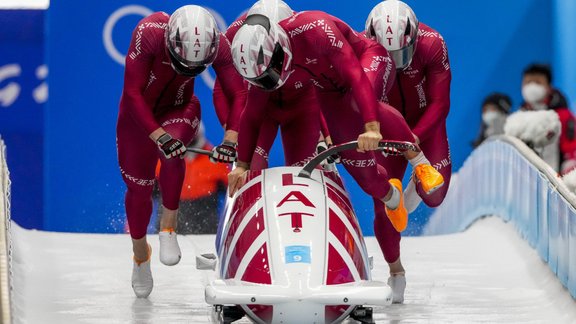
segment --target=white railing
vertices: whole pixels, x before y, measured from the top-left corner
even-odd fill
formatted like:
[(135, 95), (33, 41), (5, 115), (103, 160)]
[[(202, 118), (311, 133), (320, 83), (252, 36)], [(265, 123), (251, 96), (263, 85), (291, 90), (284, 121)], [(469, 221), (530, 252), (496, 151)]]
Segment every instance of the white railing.
[(50, 1), (48, 0), (2, 0), (0, 3), (0, 9), (44, 9), (42, 10), (48, 9)]
[(466, 161), (452, 184), (444, 203), (433, 214), (424, 231), (424, 235), (437, 235), (463, 231), (481, 216), (496, 215), (514, 223), (519, 232), (549, 265), (552, 270), (575, 299), (576, 295), (576, 196), (568, 190), (562, 181), (551, 168), (521, 141), (511, 137), (501, 136), (490, 140), (476, 149)]
[(1, 312), (0, 317), (1, 323), (11, 323), (11, 282), (10, 278), (11, 270), (10, 266), (11, 262), (11, 248), (9, 231), (10, 227), (10, 182), (9, 173), (6, 161), (6, 149), (4, 143), (0, 137), (0, 310)]

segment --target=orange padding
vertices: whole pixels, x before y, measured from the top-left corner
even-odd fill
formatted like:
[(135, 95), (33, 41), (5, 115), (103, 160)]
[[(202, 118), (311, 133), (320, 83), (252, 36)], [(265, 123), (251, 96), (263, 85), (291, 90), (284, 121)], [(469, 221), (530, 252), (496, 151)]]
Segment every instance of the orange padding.
[(150, 260), (151, 256), (151, 247), (149, 243), (148, 246), (148, 255), (146, 260), (137, 260), (135, 256), (133, 256), (133, 260), (138, 264), (136, 265), (141, 265), (141, 264)]

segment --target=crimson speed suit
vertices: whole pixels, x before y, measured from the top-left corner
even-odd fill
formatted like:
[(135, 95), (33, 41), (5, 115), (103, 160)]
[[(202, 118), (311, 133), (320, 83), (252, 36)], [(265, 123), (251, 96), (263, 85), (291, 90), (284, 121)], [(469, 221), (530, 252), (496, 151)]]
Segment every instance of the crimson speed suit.
[[(387, 63), (391, 62), (385, 49), (376, 43), (359, 35), (338, 19), (318, 10), (299, 13), (291, 19), (283, 20), (280, 25), (286, 30), (291, 40), (294, 58), (292, 68), (305, 70), (312, 79), (317, 89), (320, 104), (334, 143), (342, 143), (355, 140), (364, 132), (364, 124), (378, 120), (381, 124), (381, 133), (386, 140), (415, 141), (408, 126), (399, 114), (389, 106), (378, 102), (375, 92), (382, 93), (389, 84), (384, 77), (386, 70), (391, 71), (392, 67), (386, 68)], [(389, 178), (386, 170), (377, 164), (374, 152), (361, 153), (354, 151), (342, 152), (342, 163), (364, 191), (376, 199), (383, 199), (390, 190)]]
[[(390, 140), (414, 141), (414, 137), (402, 116), (390, 106), (383, 102), (394, 83), (395, 77), (395, 66), (386, 49), (375, 41), (368, 39), (352, 30), (349, 26), (337, 18), (319, 12), (315, 17), (306, 17), (310, 20), (299, 23), (295, 34), (307, 28), (309, 34), (311, 28), (329, 36), (331, 45), (337, 47), (347, 41), (352, 51), (348, 50), (347, 54), (356, 56), (358, 63), (351, 59), (343, 60), (339, 65), (331, 63), (331, 68), (312, 73), (318, 87), (318, 96), (322, 106), (323, 113), (328, 122), (334, 142), (339, 143), (355, 140), (358, 135), (364, 131), (363, 126), (366, 121), (359, 112), (362, 106), (377, 105), (377, 119), (380, 123), (383, 138)], [(387, 194), (390, 188), (387, 180), (391, 177), (403, 178), (382, 164), (384, 157), (377, 153), (343, 152), (342, 163), (364, 190), (374, 198), (376, 221), (374, 225), (379, 242), (386, 242), (388, 236), (394, 239), (394, 243), (386, 245), (381, 244), (384, 255), (396, 255), (392, 263), (398, 259), (400, 234), (394, 230), (386, 215), (381, 198)], [(366, 87), (342, 78), (338, 66), (346, 67), (364, 72), (373, 91), (373, 95), (367, 95), (372, 101), (368, 103), (358, 96), (367, 96), (358, 90), (368, 91)], [(306, 65), (318, 65), (318, 60), (307, 58)], [(384, 232), (380, 227), (382, 222), (387, 222)], [(395, 233), (388, 234), (388, 225)], [(405, 157), (397, 158), (405, 161)], [(381, 102), (376, 105), (376, 100)]]
[[(162, 126), (171, 136), (180, 140), (186, 145), (190, 143), (196, 134), (201, 117), (199, 101), (194, 94), (194, 85), (195, 79), (177, 74), (171, 66), (165, 43), (165, 33), (170, 15), (162, 12), (157, 12), (141, 20), (133, 32), (126, 62), (123, 93), (121, 98), (117, 126), (117, 147), (120, 170), (127, 187), (125, 206), (131, 237), (138, 240), (145, 235), (152, 211), (152, 201), (151, 197), (155, 176), (155, 170), (159, 157), (162, 161), (159, 180), (164, 207), (173, 210), (177, 209), (185, 171), (185, 161), (178, 158), (166, 159), (157, 146), (148, 136)], [(241, 112), (245, 103), (245, 90), (242, 86), (242, 80), (235, 70), (230, 53), (230, 45), (225, 36), (221, 34), (218, 53), (213, 65), (217, 75), (227, 75), (221, 79), (222, 86), (227, 92), (237, 94), (232, 100), (227, 126), (232, 129), (237, 128)]]
[[(274, 142), (279, 126), (278, 122), (271, 118), (266, 118), (261, 124), (256, 148), (255, 149), (251, 161), (251, 169), (256, 170), (262, 169), (268, 167), (268, 158), (270, 150)], [(226, 119), (229, 113), (231, 100), (233, 100), (234, 95), (229, 93), (225, 93), (222, 88), (218, 79), (216, 79), (213, 95), (215, 108), (220, 121), (224, 126), (226, 123)], [(244, 14), (233, 23), (230, 25), (225, 34), (231, 43), (237, 32), (243, 24), (246, 18), (246, 14)], [(321, 130), (325, 137), (329, 135), (329, 133), (324, 118), (321, 117)]]
[[(451, 72), (447, 49), (443, 38), (438, 32), (420, 22), (416, 49), (411, 64), (404, 70), (398, 72), (393, 87), (384, 99), (401, 113), (414, 133), (420, 139), (420, 147), (430, 162), (442, 175), (444, 179), (444, 186), (429, 195), (424, 194), (418, 185), (417, 189), (419, 194), (428, 206), (433, 207), (440, 205), (446, 195), (450, 182), (452, 166), (446, 128), (446, 120), (450, 107), (450, 94)], [(386, 259), (390, 263), (395, 262), (400, 255), (400, 235), (392, 226), (386, 215), (384, 207), (376, 203), (375, 207), (376, 217), (374, 225), (375, 233)], [(402, 179), (408, 162), (402, 157), (381, 157), (379, 161), (388, 171), (392, 177)]]

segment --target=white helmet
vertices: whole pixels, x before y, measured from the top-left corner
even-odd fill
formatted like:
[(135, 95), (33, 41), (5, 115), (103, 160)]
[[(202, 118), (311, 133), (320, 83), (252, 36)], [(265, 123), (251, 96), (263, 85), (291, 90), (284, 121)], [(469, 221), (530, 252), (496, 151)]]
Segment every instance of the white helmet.
[(293, 15), (293, 11), (284, 1), (280, 0), (259, 0), (251, 7), (247, 13), (247, 16), (258, 14), (268, 17), (271, 21), (275, 22), (279, 22)]
[(217, 55), (220, 35), (215, 19), (208, 10), (196, 5), (188, 5), (178, 8), (170, 17), (166, 34), (166, 43), (172, 66), (176, 72), (180, 74), (193, 77), (203, 72), (215, 59)]
[(397, 69), (405, 69), (411, 62), (416, 48), (416, 44), (418, 36), (418, 20), (412, 9), (406, 3), (396, 0), (385, 0), (373, 8), (366, 22), (366, 35), (370, 38), (375, 39), (389, 51), (395, 63)]
[(277, 89), (285, 83), (291, 73), (290, 67), (291, 67), (292, 54), (290, 42), (287, 33), (277, 23), (273, 22), (264, 15), (256, 14), (247, 17), (243, 25), (236, 34), (233, 40), (231, 48), (234, 64), (238, 72), (249, 82), (254, 85), (269, 91)]

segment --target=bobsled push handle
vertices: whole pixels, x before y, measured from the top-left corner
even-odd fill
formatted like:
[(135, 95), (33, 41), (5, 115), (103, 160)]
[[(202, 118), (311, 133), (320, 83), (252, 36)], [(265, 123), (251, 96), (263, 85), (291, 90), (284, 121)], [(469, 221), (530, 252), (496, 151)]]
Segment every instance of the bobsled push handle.
[[(312, 171), (325, 159), (334, 154), (344, 151), (358, 148), (358, 141), (353, 141), (345, 143), (339, 145), (335, 145), (319, 154), (307, 163), (297, 175), (300, 177), (310, 178)], [(408, 151), (420, 152), (420, 149), (417, 144), (409, 142), (399, 141), (381, 141), (379, 144), (378, 151), (382, 151), (385, 155), (389, 155), (393, 156), (397, 155), (401, 155)]]
[(206, 150), (192, 147), (187, 147), (186, 150), (188, 152), (196, 153), (198, 154), (210, 156), (212, 155), (212, 152), (210, 150)]

